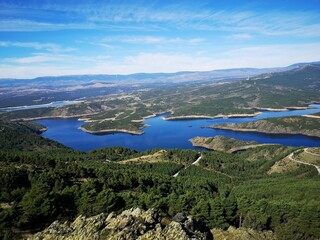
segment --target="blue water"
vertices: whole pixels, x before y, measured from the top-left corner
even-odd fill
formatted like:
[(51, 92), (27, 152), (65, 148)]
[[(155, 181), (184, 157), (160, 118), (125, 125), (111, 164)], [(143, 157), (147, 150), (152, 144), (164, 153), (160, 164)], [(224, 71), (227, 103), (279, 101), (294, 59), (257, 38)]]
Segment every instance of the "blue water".
[(306, 114), (311, 114), (320, 112), (320, 104), (310, 105), (311, 109), (280, 112), (264, 111), (259, 115), (255, 117), (222, 119), (224, 118), (212, 119), (201, 119), (183, 120), (165, 121), (161, 118), (169, 114), (163, 114), (146, 120), (142, 123), (152, 125), (144, 129), (144, 135), (132, 135), (124, 133), (117, 133), (102, 135), (93, 135), (82, 131), (78, 129), (84, 122), (73, 119), (51, 119), (37, 120), (36, 122), (46, 126), (49, 129), (43, 133), (43, 136), (57, 141), (65, 145), (79, 150), (86, 151), (98, 148), (112, 146), (121, 146), (139, 150), (143, 150), (157, 148), (170, 148), (195, 149), (188, 140), (196, 136), (213, 137), (217, 135), (221, 135), (247, 141), (254, 140), (260, 143), (276, 143), (291, 146), (307, 146), (309, 147), (320, 146), (320, 138), (310, 137), (300, 135), (266, 134), (250, 132), (235, 132), (235, 131), (201, 128), (201, 126), (209, 126), (214, 124), (229, 123), (238, 123), (273, 117), (290, 116), (296, 116)]

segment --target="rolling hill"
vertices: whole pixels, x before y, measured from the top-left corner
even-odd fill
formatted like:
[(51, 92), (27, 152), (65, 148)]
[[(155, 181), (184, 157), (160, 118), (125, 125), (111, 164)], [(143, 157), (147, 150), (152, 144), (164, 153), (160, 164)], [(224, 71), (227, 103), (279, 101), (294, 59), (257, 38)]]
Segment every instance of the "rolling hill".
[(221, 83), (215, 81), (199, 83), (191, 83), (183, 85), (167, 85), (160, 87), (145, 89), (141, 89), (114, 95), (109, 95), (102, 97), (96, 97), (78, 104), (53, 108), (35, 109), (18, 111), (1, 114), (0, 118), (5, 119), (26, 119), (60, 117), (84, 117), (88, 123), (81, 127), (85, 131), (95, 133), (118, 130), (141, 134), (143, 126), (141, 123), (145, 117), (164, 112), (171, 112), (170, 118), (206, 117), (227, 116), (249, 116), (257, 114), (260, 109), (277, 109), (303, 108), (314, 102), (320, 102), (320, 97), (319, 93), (320, 85), (320, 65), (314, 64), (306, 64), (288, 71), (264, 74), (244, 80), (235, 82)]

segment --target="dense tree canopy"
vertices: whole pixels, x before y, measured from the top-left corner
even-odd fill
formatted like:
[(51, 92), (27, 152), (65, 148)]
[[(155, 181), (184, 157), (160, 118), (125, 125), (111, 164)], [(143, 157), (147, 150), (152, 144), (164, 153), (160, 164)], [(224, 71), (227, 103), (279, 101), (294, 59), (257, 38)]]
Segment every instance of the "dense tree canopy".
[[(281, 174), (266, 174), (271, 166), (289, 153), (293, 149), (280, 146), (265, 146), (233, 154), (218, 152), (201, 151), (202, 159), (197, 166), (190, 164), (199, 157), (199, 151), (174, 149), (167, 150), (163, 156), (163, 161), (155, 162), (122, 163), (123, 160), (156, 153), (159, 149), (143, 152), (117, 147), (96, 150), (86, 153), (71, 150), (49, 140), (44, 139), (32, 131), (22, 135), (14, 126), (10, 131), (16, 134), (12, 144), (6, 139), (1, 139), (0, 156), (0, 236), (9, 238), (20, 237), (16, 230), (40, 230), (56, 219), (64, 220), (71, 219), (80, 214), (90, 216), (105, 212), (120, 211), (131, 207), (156, 208), (170, 216), (183, 212), (202, 219), (211, 227), (226, 228), (231, 225), (237, 227), (243, 226), (259, 230), (273, 230), (280, 239), (316, 239), (320, 237), (320, 206), (319, 201), (320, 179), (315, 169), (308, 166), (300, 166), (298, 170)], [(23, 151), (16, 147), (20, 140), (25, 143), (22, 138), (28, 138), (30, 142), (39, 144)], [(179, 177), (172, 176), (180, 170)], [(276, 153), (280, 150), (282, 154)]]

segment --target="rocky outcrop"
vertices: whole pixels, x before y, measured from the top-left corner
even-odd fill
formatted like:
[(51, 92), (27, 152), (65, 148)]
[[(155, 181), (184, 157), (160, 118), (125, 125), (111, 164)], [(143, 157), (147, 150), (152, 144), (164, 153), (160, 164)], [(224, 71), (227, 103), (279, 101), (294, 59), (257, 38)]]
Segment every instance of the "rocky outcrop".
[(66, 222), (62, 223), (58, 221), (53, 222), (50, 226), (43, 231), (35, 234), (29, 239), (36, 240), (48, 239), (55, 240), (69, 239), (96, 240), (104, 239), (109, 240), (136, 240), (146, 240), (150, 239), (155, 240), (162, 240), (177, 239), (181, 240), (196, 239), (213, 239), (210, 230), (201, 222), (197, 221), (191, 217), (183, 214), (178, 214), (171, 220), (161, 215), (158, 211), (151, 209), (145, 211), (138, 208), (123, 211), (119, 216), (114, 213), (106, 214), (102, 214), (92, 217), (88, 217), (80, 216), (72, 222)]
[(231, 226), (227, 229), (229, 230), (224, 231), (220, 229), (213, 229), (212, 232), (215, 240), (275, 240), (276, 238), (275, 234), (273, 232), (269, 231), (256, 231), (252, 229), (242, 228), (238, 228), (238, 229)]

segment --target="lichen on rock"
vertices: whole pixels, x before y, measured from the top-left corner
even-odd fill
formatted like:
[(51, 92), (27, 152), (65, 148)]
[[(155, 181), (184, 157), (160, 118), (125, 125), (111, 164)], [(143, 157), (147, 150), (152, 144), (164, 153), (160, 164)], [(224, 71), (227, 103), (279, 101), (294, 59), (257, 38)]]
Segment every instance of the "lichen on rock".
[(190, 216), (186, 216), (183, 214), (178, 214), (170, 220), (154, 209), (150, 209), (146, 211), (139, 208), (132, 208), (122, 212), (118, 216), (114, 213), (106, 214), (101, 214), (91, 217), (78, 216), (73, 222), (63, 222), (55, 221), (47, 228), (41, 232), (37, 233), (30, 238), (30, 240), (60, 240), (64, 239), (95, 240), (123, 240), (148, 240), (150, 239), (155, 240), (166, 240), (177, 239), (181, 240), (196, 239), (203, 240), (212, 239), (212, 235), (209, 229), (204, 223), (197, 221)]

